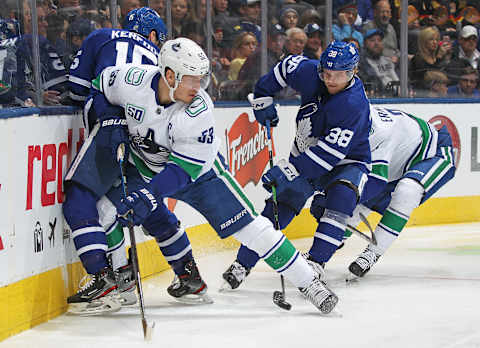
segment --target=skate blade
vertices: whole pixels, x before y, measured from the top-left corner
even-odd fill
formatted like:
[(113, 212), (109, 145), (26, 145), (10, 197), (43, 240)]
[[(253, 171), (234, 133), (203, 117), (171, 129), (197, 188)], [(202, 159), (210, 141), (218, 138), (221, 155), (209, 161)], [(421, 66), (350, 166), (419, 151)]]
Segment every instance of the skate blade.
[(221, 292), (230, 292), (236, 290), (232, 288), (228, 282), (224, 280), (220, 287), (218, 291)]
[(118, 300), (121, 304), (121, 306), (132, 306), (136, 304), (137, 302), (137, 296), (135, 291), (125, 291), (121, 293), (120, 293), (118, 297)]
[(206, 294), (190, 294), (180, 297), (175, 297), (175, 300), (182, 303), (187, 304), (213, 304), (214, 302), (212, 298)]
[(91, 302), (85, 303), (78, 303), (70, 304), (69, 308), (67, 313), (74, 315), (85, 316), (91, 316), (107, 314), (119, 311), (121, 308), (121, 304), (117, 300), (112, 297), (105, 297)]

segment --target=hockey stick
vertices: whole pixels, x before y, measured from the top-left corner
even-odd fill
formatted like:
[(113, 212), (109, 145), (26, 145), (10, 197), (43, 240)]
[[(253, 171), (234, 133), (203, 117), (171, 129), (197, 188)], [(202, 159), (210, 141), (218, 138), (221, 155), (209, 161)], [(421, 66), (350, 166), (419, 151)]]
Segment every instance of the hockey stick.
[[(273, 296), (273, 302), (282, 309), (289, 310), (291, 309), (291, 304), (285, 301), (285, 283), (283, 275), (280, 275), (282, 291), (274, 291)], [(276, 190), (275, 186), (272, 186), (273, 216), (274, 214), (274, 226), (276, 230), (280, 230), (279, 219), (278, 204), (276, 194)], [(267, 120), (266, 127), (268, 142), (269, 164), (271, 170), (274, 166), (273, 161), (273, 155), (271, 133), (270, 122), (271, 121)]]
[[(150, 341), (151, 339), (153, 330), (155, 326), (155, 322), (152, 322), (149, 326), (145, 317), (145, 309), (141, 279), (139, 271), (138, 256), (136, 245), (133, 223), (129, 217), (128, 227), (131, 245), (131, 254), (133, 270), (135, 277), (139, 299), (141, 317), (144, 336), (144, 341)], [(125, 145), (121, 143), (117, 150), (117, 161), (118, 161), (121, 173), (121, 182), (123, 193), (124, 200), (128, 196), (127, 181), (124, 168)], [(127, 216), (131, 213), (127, 212)]]
[(361, 232), (355, 227), (349, 224), (347, 224), (347, 228), (348, 228), (355, 234), (359, 237), (370, 243), (374, 245), (377, 245), (377, 241), (373, 230), (371, 226), (365, 216), (361, 213), (359, 213), (360, 218), (363, 223), (367, 226), (371, 233), (371, 237), (370, 237), (366, 234)]

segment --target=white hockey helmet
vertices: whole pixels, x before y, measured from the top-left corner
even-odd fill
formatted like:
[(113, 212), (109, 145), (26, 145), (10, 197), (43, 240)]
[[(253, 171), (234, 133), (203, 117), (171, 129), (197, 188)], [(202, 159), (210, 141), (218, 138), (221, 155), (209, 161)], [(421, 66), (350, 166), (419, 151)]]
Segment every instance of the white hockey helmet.
[[(177, 38), (165, 42), (162, 47), (159, 56), (158, 64), (162, 75), (170, 90), (170, 98), (175, 101), (173, 94), (185, 75), (190, 76), (202, 76), (201, 83), (201, 88), (206, 89), (210, 80), (210, 62), (203, 50), (197, 43), (187, 38)], [(169, 86), (165, 78), (167, 68), (171, 69), (175, 75), (175, 85), (173, 88)]]

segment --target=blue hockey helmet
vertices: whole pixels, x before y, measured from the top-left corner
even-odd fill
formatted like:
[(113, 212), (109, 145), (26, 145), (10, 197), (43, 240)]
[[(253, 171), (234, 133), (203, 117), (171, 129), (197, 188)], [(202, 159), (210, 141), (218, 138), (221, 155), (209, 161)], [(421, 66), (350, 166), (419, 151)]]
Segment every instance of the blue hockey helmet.
[(322, 54), (320, 58), (320, 63), (318, 67), (319, 72), (321, 72), (325, 69), (331, 70), (352, 71), (356, 68), (360, 58), (357, 49), (354, 44), (341, 41), (332, 41), (328, 46)]
[(162, 43), (166, 41), (167, 37), (167, 29), (163, 21), (159, 15), (156, 11), (148, 7), (142, 7), (135, 9), (131, 10), (127, 15), (123, 24), (123, 29), (135, 32), (141, 34), (147, 38), (152, 30), (156, 32), (158, 40)]

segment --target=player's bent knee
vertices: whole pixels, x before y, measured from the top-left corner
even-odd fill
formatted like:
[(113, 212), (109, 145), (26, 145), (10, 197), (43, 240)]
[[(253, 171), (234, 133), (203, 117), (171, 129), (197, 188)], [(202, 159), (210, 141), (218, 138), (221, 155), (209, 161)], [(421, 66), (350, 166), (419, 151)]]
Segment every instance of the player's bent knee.
[(237, 240), (250, 249), (254, 251), (262, 257), (277, 243), (283, 238), (282, 232), (274, 229), (272, 223), (266, 218), (262, 216), (257, 216), (251, 223), (244, 227), (233, 235)]
[(97, 201), (92, 192), (77, 185), (72, 185), (69, 189), (62, 207), (65, 218), (71, 229), (74, 229), (94, 221), (98, 221), (98, 214), (96, 205)]
[(99, 218), (100, 224), (106, 228), (113, 225), (116, 221), (117, 212), (116, 208), (110, 200), (105, 196), (98, 201), (96, 205), (99, 216)]
[(357, 204), (358, 200), (358, 191), (356, 186), (341, 181), (337, 181), (330, 186), (327, 191), (326, 206), (327, 209), (337, 211), (347, 215), (352, 216), (354, 210)]
[(422, 185), (416, 180), (409, 178), (404, 178), (399, 181), (392, 195), (392, 199), (390, 205), (401, 211), (403, 213), (408, 215), (417, 207), (418, 207), (424, 194), (424, 189)]

